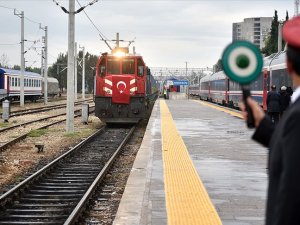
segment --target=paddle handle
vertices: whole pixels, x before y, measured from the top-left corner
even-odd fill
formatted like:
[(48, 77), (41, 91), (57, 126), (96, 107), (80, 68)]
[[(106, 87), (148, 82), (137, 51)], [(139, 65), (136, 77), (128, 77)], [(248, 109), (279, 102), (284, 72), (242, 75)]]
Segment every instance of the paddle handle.
[(247, 100), (247, 98), (251, 96), (250, 90), (248, 89), (244, 89), (244, 88), (242, 89), (243, 95), (243, 99), (246, 109), (248, 115), (247, 118), (247, 124), (248, 128), (255, 128), (255, 124), (253, 114), (251, 109), (248, 104), (246, 100)]

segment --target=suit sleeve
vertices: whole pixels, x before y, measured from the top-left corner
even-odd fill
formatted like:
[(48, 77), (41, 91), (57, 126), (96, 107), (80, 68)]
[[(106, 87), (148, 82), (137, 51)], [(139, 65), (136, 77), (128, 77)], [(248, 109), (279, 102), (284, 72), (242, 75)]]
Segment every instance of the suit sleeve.
[(281, 147), (282, 151), (281, 153), (282, 157), (282, 171), (280, 175), (279, 186), (277, 197), (277, 202), (275, 210), (274, 215), (277, 215), (275, 224), (281, 225), (286, 224), (299, 224), (299, 214), (300, 192), (300, 179), (299, 181), (300, 173), (300, 150), (299, 146), (300, 130), (300, 117), (298, 112), (298, 115), (295, 115), (288, 120), (285, 127), (284, 127), (282, 140), (280, 142)]
[(253, 139), (258, 142), (265, 146), (265, 147), (269, 147), (269, 145), (272, 135), (274, 131), (274, 125), (268, 116), (266, 115), (261, 122), (259, 126), (256, 130), (252, 137), (252, 139)]

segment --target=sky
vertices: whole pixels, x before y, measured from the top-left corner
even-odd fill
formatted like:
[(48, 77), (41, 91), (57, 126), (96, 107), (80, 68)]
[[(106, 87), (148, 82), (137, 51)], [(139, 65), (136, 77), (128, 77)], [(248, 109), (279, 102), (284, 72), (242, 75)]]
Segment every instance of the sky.
[[(211, 67), (218, 61), (224, 49), (232, 40), (232, 22), (242, 22), (244, 18), (257, 17), (274, 17), (274, 10), (278, 11), (279, 19), (284, 19), (287, 10), (291, 18), (294, 14), (294, 0), (205, 0), (175, 0), (171, 1), (163, 0), (135, 0), (131, 1), (123, 0), (100, 0), (92, 5), (85, 8), (87, 14), (105, 37), (111, 40), (115, 39), (116, 33), (120, 32), (120, 39), (127, 41), (136, 41), (130, 45), (130, 52), (135, 45), (136, 52), (142, 55), (147, 65), (151, 67), (172, 67), (185, 68), (187, 62), (187, 67), (200, 68)], [(14, 14), (14, 8), (25, 13), (25, 36), (27, 53), (25, 54), (26, 66), (41, 67), (41, 38), (44, 34), (43, 30), (39, 29), (39, 23), (43, 26), (48, 26), (48, 65), (51, 66), (56, 60), (59, 53), (66, 53), (68, 46), (68, 17), (55, 2), (68, 9), (69, 0), (0, 0), (0, 24), (1, 28), (0, 41), (0, 56), (5, 55), (9, 65), (20, 65), (20, 57), (21, 21), (19, 17)], [(81, 46), (85, 46), (86, 51), (97, 55), (111, 51), (100, 38), (99, 32), (94, 28), (83, 11), (75, 16), (75, 40)], [(96, 0), (78, 0), (82, 6)], [(129, 42), (123, 42), (120, 46), (127, 46)], [(76, 1), (76, 9), (81, 8)], [(114, 42), (110, 42), (111, 47), (115, 46)]]

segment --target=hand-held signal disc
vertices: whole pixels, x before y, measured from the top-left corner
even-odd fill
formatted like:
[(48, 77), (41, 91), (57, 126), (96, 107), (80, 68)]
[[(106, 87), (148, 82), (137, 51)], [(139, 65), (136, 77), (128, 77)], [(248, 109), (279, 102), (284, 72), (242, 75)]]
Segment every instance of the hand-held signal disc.
[(262, 56), (259, 50), (256, 46), (249, 42), (245, 41), (237, 41), (227, 46), (223, 53), (222, 58), (223, 67), (224, 71), (228, 77), (232, 80), (237, 82), (241, 84), (247, 84), (256, 79), (260, 74), (262, 70), (263, 65), (263, 61)]

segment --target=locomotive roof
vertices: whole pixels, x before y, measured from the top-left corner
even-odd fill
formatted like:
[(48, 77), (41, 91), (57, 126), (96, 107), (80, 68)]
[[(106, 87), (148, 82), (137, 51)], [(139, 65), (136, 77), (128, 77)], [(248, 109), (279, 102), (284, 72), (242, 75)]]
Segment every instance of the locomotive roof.
[(57, 79), (53, 77), (48, 77), (48, 79), (47, 80), (53, 83), (59, 83)]
[(286, 52), (284, 51), (282, 52), (277, 56), (275, 57), (271, 64), (271, 68), (272, 67), (282, 64), (286, 64)]
[(216, 73), (215, 72), (212, 76), (211, 74), (210, 80), (216, 80), (225, 79), (226, 77), (225, 73), (223, 72), (225, 71), (220, 71)]
[[(17, 75), (21, 75), (21, 71), (20, 70), (8, 69), (4, 68), (0, 68), (0, 74), (10, 74)], [(24, 74), (24, 75), (29, 76), (41, 77), (41, 75), (37, 73), (25, 71)]]
[(114, 54), (110, 53), (105, 54), (103, 55), (102, 53), (102, 56), (114, 57), (119, 58), (134, 57), (142, 57), (142, 55), (138, 54), (127, 53), (123, 56), (119, 57)]
[(200, 79), (200, 84), (202, 82), (206, 82), (210, 80), (210, 77), (213, 75), (209, 74), (205, 76)]
[(264, 58), (264, 67), (268, 69), (269, 71), (269, 65), (272, 68), (276, 69), (277, 68), (286, 68), (286, 51), (283, 51), (278, 54), (273, 54), (269, 56)]

